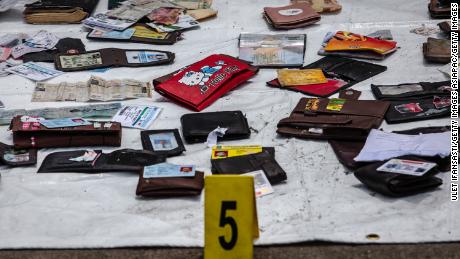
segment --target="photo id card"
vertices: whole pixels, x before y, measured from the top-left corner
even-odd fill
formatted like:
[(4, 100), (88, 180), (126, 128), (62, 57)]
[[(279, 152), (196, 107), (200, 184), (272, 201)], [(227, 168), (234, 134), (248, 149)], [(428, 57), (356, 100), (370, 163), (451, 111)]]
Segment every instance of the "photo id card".
[(434, 163), (419, 161), (409, 160), (395, 159), (391, 159), (377, 169), (377, 171), (381, 171), (385, 172), (396, 173), (415, 176), (422, 176), (437, 165)]

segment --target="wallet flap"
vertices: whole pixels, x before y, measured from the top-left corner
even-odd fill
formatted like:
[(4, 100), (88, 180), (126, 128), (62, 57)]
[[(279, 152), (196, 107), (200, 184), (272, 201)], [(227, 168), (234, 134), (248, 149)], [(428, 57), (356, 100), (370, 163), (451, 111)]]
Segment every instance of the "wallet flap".
[(345, 115), (368, 116), (379, 118), (383, 118), (389, 106), (389, 102), (384, 101), (368, 100), (356, 100), (335, 98), (331, 99), (321, 98), (302, 98), (297, 105), (293, 111), (293, 113), (318, 114), (330, 114)]
[(181, 118), (182, 131), (185, 139), (189, 142), (198, 142), (206, 140), (209, 133), (218, 127), (227, 128), (225, 135), (221, 139), (227, 139), (244, 138), (249, 137), (250, 133), (249, 126), (246, 119), (241, 111), (225, 111), (221, 112), (198, 113), (190, 114), (184, 114)]

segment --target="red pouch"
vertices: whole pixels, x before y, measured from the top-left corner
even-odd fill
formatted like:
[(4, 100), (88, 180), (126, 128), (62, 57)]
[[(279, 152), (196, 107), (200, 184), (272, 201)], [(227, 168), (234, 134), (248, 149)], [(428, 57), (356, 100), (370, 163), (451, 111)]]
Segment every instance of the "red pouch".
[(233, 89), (253, 76), (258, 72), (258, 68), (252, 66), (246, 62), (227, 55), (217, 54), (210, 56), (187, 67), (165, 76), (153, 80), (154, 87), (157, 92), (179, 104), (196, 111), (201, 111), (229, 91)]

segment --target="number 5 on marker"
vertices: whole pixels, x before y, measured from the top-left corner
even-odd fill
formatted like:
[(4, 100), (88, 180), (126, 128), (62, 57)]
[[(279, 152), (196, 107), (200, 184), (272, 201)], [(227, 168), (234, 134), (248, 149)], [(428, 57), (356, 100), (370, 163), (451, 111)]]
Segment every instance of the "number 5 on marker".
[(205, 242), (204, 259), (221, 258), (253, 258), (253, 240), (259, 236), (259, 232), (256, 207), (254, 189), (254, 179), (250, 176), (226, 175), (214, 175), (205, 177)]

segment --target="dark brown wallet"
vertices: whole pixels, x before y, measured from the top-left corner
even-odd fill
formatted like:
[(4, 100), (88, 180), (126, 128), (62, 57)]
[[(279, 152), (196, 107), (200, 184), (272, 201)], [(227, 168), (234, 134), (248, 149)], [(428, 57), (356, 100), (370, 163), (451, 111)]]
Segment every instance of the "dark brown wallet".
[(451, 0), (430, 0), (430, 2), (428, 6), (428, 9), (432, 18), (437, 19), (442, 19), (444, 18), (449, 19), (451, 15)]
[(322, 139), (326, 139), (359, 140), (366, 139), (370, 129), (379, 127), (390, 104), (386, 101), (366, 100), (355, 100), (335, 98), (336, 99), (318, 98), (301, 98), (289, 117), (281, 120), (278, 124), (277, 133), (281, 135), (303, 138)]
[(55, 63), (56, 69), (66, 72), (86, 70), (108, 67), (137, 67), (152, 66), (172, 63), (175, 56), (173, 52), (155, 50), (139, 49), (127, 49), (107, 48), (97, 50), (74, 54), (60, 53), (55, 56)]
[(271, 26), (277, 29), (291, 29), (304, 27), (319, 22), (321, 17), (309, 4), (305, 3), (297, 3), (286, 6), (280, 7), (268, 7), (264, 8), (264, 17)]
[(175, 177), (153, 178), (143, 178), (143, 169), (140, 173), (139, 180), (136, 191), (136, 195), (140, 196), (149, 197), (166, 197), (189, 196), (195, 196), (200, 194), (203, 188), (204, 184), (204, 173), (199, 171), (195, 171), (195, 177)]
[(430, 62), (448, 64), (451, 60), (451, 49), (450, 40), (444, 39), (438, 39), (429, 37), (426, 43), (423, 43), (423, 54), (426, 60)]
[(120, 146), (121, 144), (122, 130), (120, 122), (98, 122), (98, 128), (94, 124), (82, 126), (49, 129), (37, 122), (21, 122), (21, 116), (15, 116), (12, 121), (10, 127), (13, 133), (13, 142), (15, 148), (39, 148), (62, 147), (95, 146)]

